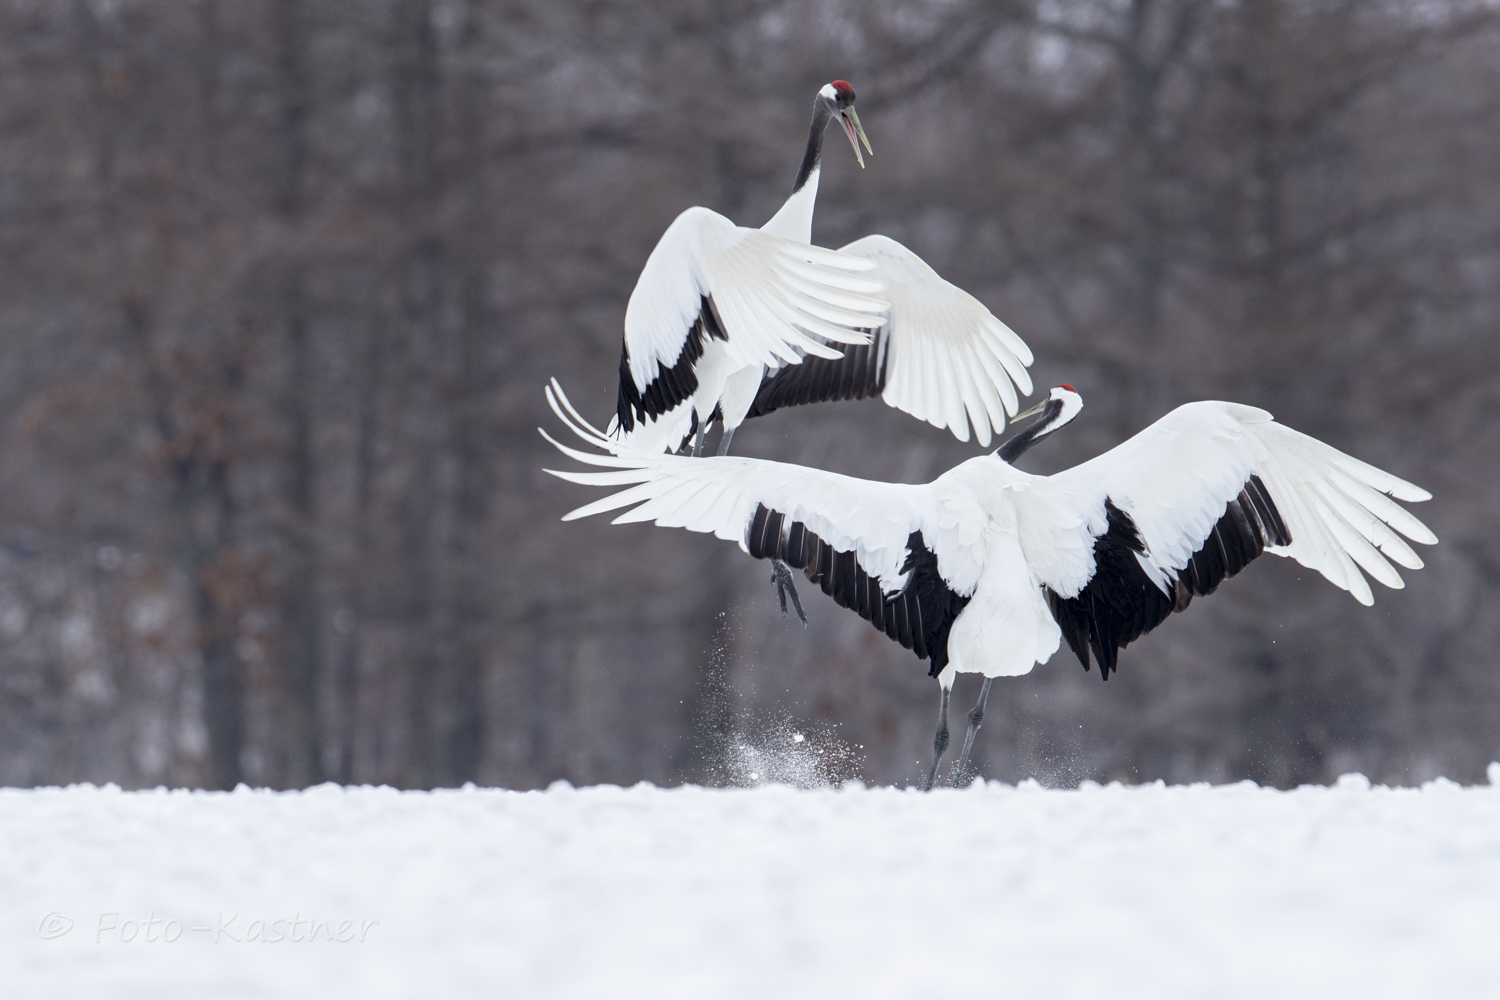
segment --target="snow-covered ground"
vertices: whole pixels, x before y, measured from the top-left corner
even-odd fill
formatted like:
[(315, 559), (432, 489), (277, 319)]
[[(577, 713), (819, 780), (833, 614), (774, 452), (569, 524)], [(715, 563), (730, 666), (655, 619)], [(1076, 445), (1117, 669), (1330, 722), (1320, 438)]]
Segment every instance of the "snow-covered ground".
[(993, 785), (923, 794), (893, 789), (565, 788), (529, 793), (489, 790), (413, 793), (323, 786), (300, 793), (126, 793), (110, 788), (0, 790), (0, 995), (20, 997), (839, 997), (1497, 997), (1500, 988), (1500, 766), (1491, 764), (1491, 787), (1463, 788), (1441, 780), (1417, 789), (1373, 788), (1355, 775), (1330, 788), (1091, 786), (1065, 791)]

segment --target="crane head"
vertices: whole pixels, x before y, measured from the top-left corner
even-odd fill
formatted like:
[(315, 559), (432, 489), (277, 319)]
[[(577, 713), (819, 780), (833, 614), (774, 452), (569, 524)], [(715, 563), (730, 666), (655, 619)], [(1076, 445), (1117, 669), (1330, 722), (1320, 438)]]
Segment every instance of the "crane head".
[(1047, 398), (1030, 408), (1015, 415), (1009, 422), (1013, 424), (1033, 415), (1044, 414), (1043, 419), (1038, 422), (1038, 427), (1050, 432), (1072, 421), (1082, 409), (1083, 401), (1072, 385), (1061, 384), (1052, 389)]
[(1069, 423), (1079, 414), (1083, 405), (1081, 397), (1071, 385), (1063, 384), (1052, 389), (1046, 398), (1036, 405), (1012, 417), (1011, 424), (1035, 415), (1040, 415), (1031, 425), (1018, 432), (1002, 444), (995, 454), (1008, 463), (1013, 463), (1034, 444), (1057, 429)]
[(850, 142), (860, 166), (864, 166), (860, 143), (863, 142), (865, 151), (873, 155), (873, 151), (864, 132), (854, 107), (855, 93), (851, 85), (845, 80), (835, 80), (821, 89), (820, 97), (829, 102), (833, 112), (837, 114), (840, 122)]

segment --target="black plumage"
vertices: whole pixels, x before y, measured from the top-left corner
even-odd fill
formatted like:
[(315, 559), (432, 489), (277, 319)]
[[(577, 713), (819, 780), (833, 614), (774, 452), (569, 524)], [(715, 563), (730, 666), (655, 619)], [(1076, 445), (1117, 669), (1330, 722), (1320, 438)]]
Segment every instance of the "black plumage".
[(997, 450), (998, 457), (1013, 465), (1023, 454), (1044, 437), (1058, 428), (1054, 423), (1064, 408), (1063, 401), (1056, 399), (1049, 399), (1044, 405), (1041, 415), (1028, 426), (1002, 443)]
[(843, 358), (831, 359), (808, 356), (799, 364), (785, 366), (764, 378), (745, 419), (767, 414), (783, 407), (822, 402), (862, 399), (880, 395), (884, 391), (886, 379), (886, 356), (883, 333), (864, 331), (872, 334), (872, 342), (866, 345), (842, 346)]
[(1095, 573), (1079, 595), (1065, 599), (1048, 588), (1047, 597), (1062, 634), (1087, 671), (1091, 652), (1105, 681), (1117, 667), (1119, 650), (1160, 624), (1172, 613), (1184, 610), (1195, 596), (1211, 594), (1223, 580), (1238, 573), (1270, 545), (1283, 546), (1291, 544), (1291, 535), (1259, 477), (1252, 475), (1236, 498), (1226, 503), (1226, 510), (1164, 594), (1149, 578), (1136, 556), (1147, 551), (1132, 518), (1106, 497), (1106, 531), (1094, 540)]
[(952, 623), (971, 599), (952, 590), (938, 572), (936, 555), (926, 547), (921, 531), (912, 532), (907, 539), (907, 555), (900, 572), (910, 575), (903, 590), (890, 597), (883, 593), (878, 577), (868, 575), (854, 551), (837, 551), (799, 521), (788, 523), (785, 515), (760, 504), (751, 520), (746, 540), (749, 553), (756, 558), (779, 560), (794, 568), (803, 569), (806, 577), (842, 606), (855, 611), (890, 638), (913, 651), (920, 659), (930, 659), (930, 675), (936, 677), (948, 663), (947, 642)]
[(702, 295), (699, 315), (689, 330), (676, 362), (669, 368), (658, 367), (657, 375), (643, 389), (636, 386), (631, 370), (628, 345), (622, 344), (617, 405), (618, 426), (624, 433), (633, 430), (637, 422), (644, 423), (648, 416), (655, 418), (669, 411), (687, 399), (698, 389), (699, 381), (693, 366), (704, 355), (704, 337), (728, 340), (711, 297)]

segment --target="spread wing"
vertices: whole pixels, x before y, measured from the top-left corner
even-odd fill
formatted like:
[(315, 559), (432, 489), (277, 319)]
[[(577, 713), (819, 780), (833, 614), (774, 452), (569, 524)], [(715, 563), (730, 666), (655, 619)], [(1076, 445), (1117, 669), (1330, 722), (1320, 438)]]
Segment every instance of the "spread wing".
[(568, 481), (592, 486), (629, 487), (567, 513), (564, 521), (624, 509), (612, 523), (648, 522), (712, 534), (734, 542), (755, 558), (777, 559), (801, 570), (826, 593), (923, 658), (932, 657), (934, 673), (947, 663), (947, 630), (976, 587), (979, 533), (964, 528), (973, 518), (933, 487), (867, 481), (793, 465), (740, 457), (689, 458), (628, 447), (594, 429), (575, 411), (554, 379), (547, 391), (548, 402), (571, 431), (597, 451), (572, 449), (541, 433), (562, 452), (585, 464), (610, 470), (601, 472), (546, 471)]
[(1404, 586), (1392, 563), (1415, 570), (1423, 563), (1404, 538), (1430, 545), (1438, 540), (1427, 527), (1395, 502), (1430, 499), (1424, 490), (1276, 422), (1263, 410), (1222, 401), (1183, 405), (1105, 455), (1037, 482), (1016, 496), (1028, 564), (1046, 588), (1061, 630), (1087, 669), (1091, 650), (1107, 678), (1121, 647), (1160, 624), (1172, 611), (1184, 609), (1194, 596), (1207, 594), (1263, 552), (1290, 557), (1318, 572), (1368, 606), (1374, 599), (1363, 571), (1391, 588)]
[(694, 365), (703, 354), (705, 339), (719, 339), (730, 361), (739, 368), (794, 364), (806, 356), (837, 358), (840, 352), (829, 344), (864, 344), (887, 307), (880, 281), (871, 277), (872, 265), (864, 259), (790, 241), (758, 230), (744, 228), (703, 207), (685, 210), (665, 232), (647, 260), (627, 306), (621, 364), (619, 417), (622, 428), (673, 409), (698, 388)]
[(959, 440), (968, 441), (971, 422), (978, 442), (985, 447), (1017, 410), (1017, 388), (1025, 396), (1033, 389), (1027, 368), (1034, 358), (1024, 342), (975, 298), (945, 280), (908, 248), (885, 236), (871, 235), (845, 246), (838, 252), (867, 260), (875, 266), (869, 275), (884, 282), (890, 309), (870, 345), (847, 348), (841, 358), (811, 357), (800, 366), (783, 367), (766, 378), (749, 415), (759, 415), (787, 405), (880, 395), (889, 404), (938, 427), (947, 427)]

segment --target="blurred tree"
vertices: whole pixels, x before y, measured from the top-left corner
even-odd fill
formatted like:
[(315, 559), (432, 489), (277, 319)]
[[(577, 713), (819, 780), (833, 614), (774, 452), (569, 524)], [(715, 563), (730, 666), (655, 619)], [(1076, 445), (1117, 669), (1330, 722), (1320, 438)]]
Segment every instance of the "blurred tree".
[[(909, 780), (930, 737), (931, 683), (905, 652), (816, 597), (806, 631), (777, 618), (762, 568), (716, 540), (646, 527), (556, 522), (585, 496), (540, 471), (564, 461), (536, 437), (544, 378), (558, 374), (591, 417), (611, 412), (623, 307), (647, 253), (678, 211), (700, 203), (757, 226), (781, 204), (795, 171), (813, 92), (835, 76), (852, 80), (877, 154), (864, 172), (835, 152), (826, 161), (814, 238), (832, 247), (872, 231), (899, 238), (1009, 321), (1037, 351), (1037, 383), (1074, 382), (1089, 403), (1082, 420), (1026, 461), (1043, 471), (1089, 457), (1188, 398), (1237, 398), (1434, 489), (1424, 515), (1444, 541), (1407, 589), (1366, 610), (1290, 565), (1261, 565), (1129, 650), (1107, 689), (1060, 657), (993, 698), (980, 763), (992, 777), (1311, 781), (1356, 768), (1388, 781), (1477, 776), (1497, 755), (1500, 542), (1489, 511), (1499, 490), (1495, 321), (1500, 309), (1496, 13), (1479, 0), (1407, 5), (1335, 0), (750, 1), (641, 5), (500, 0), (77, 2), (0, 9), (0, 415), (0, 781), (292, 785), (325, 780), (431, 784), (672, 780), (736, 773), (706, 752), (775, 731), (749, 719), (787, 710), (863, 749), (867, 780)], [(743, 452), (896, 480), (924, 480), (975, 451), (876, 403), (798, 409), (750, 423), (735, 440)]]

